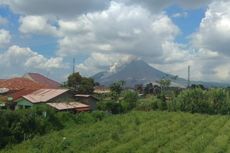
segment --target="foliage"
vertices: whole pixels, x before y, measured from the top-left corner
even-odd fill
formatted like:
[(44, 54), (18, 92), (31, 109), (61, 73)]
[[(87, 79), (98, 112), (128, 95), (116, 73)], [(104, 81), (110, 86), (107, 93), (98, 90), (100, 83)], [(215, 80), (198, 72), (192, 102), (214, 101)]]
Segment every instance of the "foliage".
[(65, 127), (73, 126), (79, 124), (94, 122), (102, 120), (105, 116), (104, 112), (83, 113), (76, 115), (66, 112), (55, 112), (54, 110), (44, 106), (40, 106), (42, 107), (36, 107), (32, 109), (24, 110), (8, 111), (10, 110), (0, 111), (0, 124), (1, 122), (0, 131), (0, 149), (13, 144), (18, 143), (25, 140), (30, 139), (37, 135), (43, 135), (49, 132), (63, 129)]
[(126, 112), (130, 110), (131, 110), (136, 107), (138, 98), (138, 94), (136, 92), (130, 91), (125, 91), (123, 94), (123, 99), (121, 103), (122, 106), (124, 111)]
[(119, 114), (124, 112), (123, 105), (122, 107), (121, 103), (114, 101), (109, 100), (106, 100), (99, 102), (97, 106), (98, 109), (100, 110), (109, 112), (113, 114)]
[(7, 153), (70, 153), (74, 152), (87, 153), (130, 153), (134, 152), (139, 153), (150, 153), (157, 152), (168, 153), (172, 152), (181, 153), (219, 153), (228, 152), (229, 148), (229, 141), (230, 119), (228, 116), (192, 114), (188, 113), (174, 112), (161, 112), (156, 111), (152, 112), (132, 112), (122, 115), (111, 116), (99, 122), (75, 126), (57, 132), (53, 132), (47, 135), (40, 137), (36, 137), (33, 139), (8, 149), (1, 151)]
[(149, 111), (154, 110), (158, 110), (160, 108), (162, 101), (158, 98), (154, 96), (154, 97), (147, 98), (139, 100), (136, 108), (138, 110)]
[(114, 82), (110, 87), (111, 92), (111, 96), (113, 100), (118, 100), (119, 97), (124, 88), (125, 82), (121, 80), (121, 81)]
[(82, 77), (79, 72), (75, 73), (74, 73), (70, 75), (69, 75), (67, 83), (68, 87), (78, 92), (79, 93), (83, 93), (81, 94), (88, 93), (86, 94), (93, 93), (94, 89), (94, 80), (92, 78)]
[(192, 88), (184, 90), (178, 94), (173, 94), (163, 93), (159, 95), (155, 96), (151, 98), (140, 99), (138, 102), (137, 109), (140, 110), (147, 110), (145, 111), (154, 110), (160, 110), (177, 111), (181, 111), (195, 113), (217, 114), (230, 114), (230, 94), (229, 90), (225, 89), (215, 89), (203, 90), (203, 89), (199, 87), (197, 88)]

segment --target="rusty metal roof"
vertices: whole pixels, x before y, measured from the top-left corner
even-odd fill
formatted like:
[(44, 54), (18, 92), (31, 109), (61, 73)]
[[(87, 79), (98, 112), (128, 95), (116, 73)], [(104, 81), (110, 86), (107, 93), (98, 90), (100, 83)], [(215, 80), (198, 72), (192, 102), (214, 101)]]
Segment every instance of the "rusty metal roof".
[(79, 109), (81, 111), (85, 110), (85, 111), (90, 109), (90, 106), (88, 105), (77, 102), (69, 102), (67, 103), (47, 103), (48, 105), (58, 110), (67, 110), (74, 109), (78, 110)]
[(24, 98), (31, 102), (32, 103), (41, 103), (46, 102), (54, 98), (67, 92), (68, 91), (70, 90), (67, 89), (42, 89), (38, 90), (32, 93), (22, 97)]

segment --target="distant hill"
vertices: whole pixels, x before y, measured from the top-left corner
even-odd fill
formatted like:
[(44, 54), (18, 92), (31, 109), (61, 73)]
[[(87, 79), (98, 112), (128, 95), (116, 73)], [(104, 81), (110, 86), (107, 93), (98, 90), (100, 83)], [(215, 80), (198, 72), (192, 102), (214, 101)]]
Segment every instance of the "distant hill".
[(45, 76), (38, 73), (28, 73), (24, 75), (23, 78), (25, 78), (37, 83), (45, 85), (51, 88), (58, 88), (60, 87), (60, 83), (58, 83), (58, 82), (51, 79)]
[[(179, 77), (176, 78), (176, 75), (169, 74), (161, 71), (151, 66), (142, 60), (134, 60), (120, 67), (115, 71), (111, 72), (110, 71), (106, 71), (95, 74), (95, 75), (91, 77), (96, 81), (103, 85), (108, 86), (114, 82), (116, 81), (123, 80), (126, 82), (126, 86), (131, 87), (135, 86), (137, 84), (146, 84), (152, 82), (150, 83), (156, 84), (156, 81), (158, 81), (162, 79), (162, 78), (166, 78), (171, 79), (172, 82), (171, 85), (177, 87), (181, 87), (183, 88), (187, 86), (187, 80)], [(191, 84), (202, 84), (206, 87), (224, 87), (229, 86), (229, 84), (217, 83), (209, 82), (195, 81), (191, 81)]]

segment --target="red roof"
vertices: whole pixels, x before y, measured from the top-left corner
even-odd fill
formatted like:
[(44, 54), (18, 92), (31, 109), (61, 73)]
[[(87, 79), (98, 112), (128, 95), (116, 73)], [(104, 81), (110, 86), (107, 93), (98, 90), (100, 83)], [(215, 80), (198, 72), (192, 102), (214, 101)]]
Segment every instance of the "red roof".
[(10, 96), (13, 98), (14, 102), (15, 101), (23, 97), (24, 96), (29, 94), (37, 90), (24, 89), (20, 89), (22, 90), (13, 91), (7, 95)]
[(30, 73), (26, 74), (22, 77), (25, 78), (30, 79), (30, 80), (40, 84), (44, 84), (50, 87), (51, 88), (58, 88), (60, 87), (60, 83), (59, 83), (56, 81), (50, 79), (40, 74), (36, 73)]
[(5, 81), (0, 81), (0, 88), (7, 88), (11, 90), (19, 90), (23, 89), (34, 90), (45, 88), (49, 88), (49, 86), (40, 84), (32, 81), (28, 79), (24, 78), (11, 78), (13, 79), (3, 80)]

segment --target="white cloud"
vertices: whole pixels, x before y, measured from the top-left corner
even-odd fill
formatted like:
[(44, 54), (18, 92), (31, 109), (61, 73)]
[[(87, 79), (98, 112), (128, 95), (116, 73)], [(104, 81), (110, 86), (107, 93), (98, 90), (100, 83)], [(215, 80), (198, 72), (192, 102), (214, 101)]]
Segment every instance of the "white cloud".
[(76, 70), (81, 72), (84, 75), (90, 76), (99, 72), (104, 71), (109, 69), (111, 71), (109, 72), (114, 72), (119, 67), (123, 64), (128, 62), (137, 57), (130, 55), (123, 55), (115, 53), (103, 54), (105, 53), (92, 53), (83, 63), (76, 65)]
[(86, 14), (71, 20), (60, 20), (59, 23), (60, 28), (59, 31), (62, 34), (63, 38), (59, 40), (60, 49), (59, 52), (60, 55), (89, 54), (95, 52), (106, 53), (110, 53), (129, 54), (142, 57), (149, 57), (151, 56), (155, 58), (162, 56), (163, 48), (162, 44), (168, 41), (172, 42), (179, 32), (178, 26), (174, 25), (170, 18), (166, 15), (162, 13), (157, 14), (153, 15), (147, 10), (141, 7), (137, 6), (127, 6), (123, 4), (112, 2), (110, 7), (106, 10), (99, 12)]
[(6, 47), (4, 46), (7, 45), (9, 42), (10, 44), (11, 37), (10, 32), (6, 30), (2, 29), (0, 29), (0, 48)]
[(150, 11), (155, 12), (160, 12), (164, 9), (170, 6), (175, 5), (179, 6), (186, 9), (194, 9), (199, 8), (205, 6), (214, 0), (115, 0), (117, 1), (131, 5), (133, 4), (140, 5), (144, 7), (149, 9)]
[(194, 47), (199, 48), (203, 48), (218, 52), (224, 54), (228, 56), (230, 55), (230, 34), (230, 9), (228, 6), (230, 5), (230, 1), (217, 1), (210, 4), (208, 9), (205, 14), (205, 16), (202, 20), (200, 24), (199, 30), (192, 37), (192, 43)]
[(106, 8), (109, 3), (110, 0), (69, 0), (67, 1), (61, 0), (14, 0), (1, 0), (0, 3), (6, 4), (9, 5), (12, 10), (16, 13), (27, 15), (43, 16), (47, 16), (61, 18), (70, 18), (74, 16), (76, 16), (80, 14), (91, 12), (99, 10), (104, 10), (102, 9)]
[(21, 24), (19, 28), (20, 32), (24, 33), (25, 34), (38, 34), (36, 35), (42, 34), (53, 35), (57, 35), (57, 29), (54, 25), (53, 27), (46, 18), (41, 16), (25, 16), (20, 18), (20, 24)]
[(18, 46), (11, 46), (8, 50), (0, 54), (0, 64), (1, 74), (8, 75), (12, 74), (13, 73), (18, 73), (22, 74), (27, 72), (34, 71), (42, 72), (46, 73), (51, 71), (52, 70), (54, 72), (59, 69), (64, 69), (66, 65), (64, 63), (62, 58), (60, 57), (51, 58), (47, 58), (40, 54), (34, 51), (33, 51), (29, 48), (22, 48)]
[[(79, 56), (83, 55), (88, 57), (85, 61), (77, 65), (77, 70), (86, 75), (91, 75), (97, 72), (102, 71), (110, 67), (110, 71), (113, 72), (124, 63), (133, 58), (140, 57), (152, 65), (164, 71), (178, 75), (186, 78), (188, 64), (192, 66), (192, 78), (196, 80), (216, 80), (227, 81), (230, 77), (228, 69), (230, 58), (229, 50), (230, 32), (230, 10), (228, 7), (230, 3), (228, 0), (216, 1), (210, 4), (197, 32), (192, 35), (191, 42), (191, 46), (179, 44), (175, 42), (176, 37), (180, 34), (180, 29), (174, 24), (169, 16), (161, 10), (171, 5), (175, 4), (185, 8), (198, 8), (204, 6), (213, 0), (177, 0), (173, 1), (169, 0), (115, 0), (109, 3), (109, 0), (87, 0), (83, 1), (77, 0), (64, 1), (58, 0), (52, 0), (48, 1), (42, 0), (32, 0), (28, 1), (24, 0), (4, 0), (5, 5), (7, 3), (13, 11), (20, 14), (20, 32), (24, 34), (41, 34), (57, 36), (59, 48), (57, 53), (58, 57), (48, 58), (28, 48), (23, 48), (16, 46), (12, 46), (5, 52), (0, 55), (0, 66), (4, 62), (4, 66), (0, 67), (7, 74), (14, 72), (35, 70), (42, 71), (48, 71), (56, 69), (60, 69), (65, 65), (63, 59), (67, 59), (73, 56)], [(10, 42), (10, 36), (6, 40), (0, 32), (0, 45), (4, 39), (4, 45)], [(173, 14), (171, 17), (187, 17), (187, 12)], [(9, 67), (5, 71), (5, 65)], [(14, 65), (18, 65), (16, 69)]]
[(188, 14), (187, 12), (180, 12), (173, 14), (172, 17), (175, 18), (185, 18), (189, 15)]

